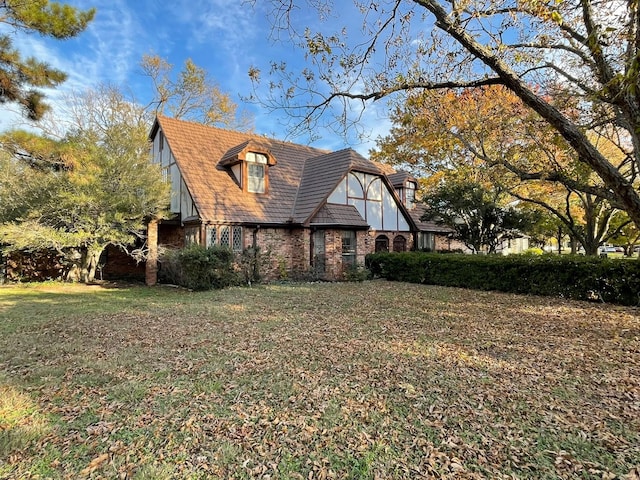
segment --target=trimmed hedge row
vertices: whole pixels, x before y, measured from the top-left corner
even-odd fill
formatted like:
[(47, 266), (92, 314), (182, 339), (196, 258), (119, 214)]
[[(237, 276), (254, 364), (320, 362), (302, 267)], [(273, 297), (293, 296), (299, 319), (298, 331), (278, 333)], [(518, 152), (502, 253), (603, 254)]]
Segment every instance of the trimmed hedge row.
[(590, 257), (549, 255), (537, 256), (530, 255), (492, 256), (405, 252), (401, 253), (377, 253), (366, 256), (366, 264), (373, 275), (391, 280), (475, 289), (559, 297), (583, 300), (600, 300), (605, 302), (636, 306), (640, 304), (640, 260), (616, 260)]

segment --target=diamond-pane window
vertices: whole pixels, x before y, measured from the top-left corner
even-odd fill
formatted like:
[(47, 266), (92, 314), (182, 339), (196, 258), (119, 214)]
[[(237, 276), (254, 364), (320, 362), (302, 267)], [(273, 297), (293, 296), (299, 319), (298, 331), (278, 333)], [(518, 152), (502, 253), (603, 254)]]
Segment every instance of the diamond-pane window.
[(228, 226), (223, 226), (221, 227), (220, 228), (220, 245), (223, 246), (230, 247), (230, 227)]
[(242, 227), (238, 226), (234, 226), (232, 229), (232, 247), (233, 251), (237, 252), (241, 252), (243, 248), (242, 235)]
[(208, 226), (206, 230), (206, 235), (207, 247), (215, 246), (217, 243), (217, 230), (215, 226)]

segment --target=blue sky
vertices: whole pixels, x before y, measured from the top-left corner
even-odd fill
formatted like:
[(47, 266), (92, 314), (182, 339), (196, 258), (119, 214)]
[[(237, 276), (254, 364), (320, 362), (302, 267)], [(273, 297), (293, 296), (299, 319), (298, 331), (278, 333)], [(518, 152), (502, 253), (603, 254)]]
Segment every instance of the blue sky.
[[(97, 8), (96, 18), (86, 31), (76, 38), (65, 41), (56, 41), (36, 35), (18, 35), (13, 41), (24, 54), (33, 55), (68, 73), (68, 80), (54, 91), (46, 92), (50, 102), (55, 103), (61, 94), (70, 90), (81, 91), (92, 88), (101, 83), (117, 85), (131, 92), (141, 104), (149, 101), (151, 93), (148, 79), (142, 75), (139, 64), (143, 54), (157, 54), (165, 58), (179, 71), (188, 57), (207, 71), (240, 106), (252, 112), (255, 118), (255, 132), (285, 139), (286, 131), (282, 124), (286, 119), (283, 113), (269, 114), (257, 106), (244, 104), (240, 98), (251, 93), (252, 86), (247, 73), (251, 66), (258, 67), (264, 72), (268, 71), (270, 61), (286, 61), (291, 65), (301, 64), (304, 54), (288, 42), (275, 43), (270, 40), (270, 27), (262, 1), (255, 8), (241, 0), (65, 0), (65, 2), (84, 9), (93, 6)], [(319, 132), (322, 138), (312, 144), (319, 147), (333, 149), (351, 146), (365, 155), (373, 143), (359, 143), (354, 138), (344, 139), (332, 132)], [(386, 113), (382, 104), (367, 109), (361, 123), (372, 135), (385, 134), (389, 124), (385, 119)], [(0, 110), (0, 131), (14, 127), (20, 118)], [(340, 15), (340, 21), (362, 21), (358, 16)], [(312, 12), (301, 12), (306, 21), (315, 22)], [(287, 138), (299, 143), (307, 143), (305, 137)]]

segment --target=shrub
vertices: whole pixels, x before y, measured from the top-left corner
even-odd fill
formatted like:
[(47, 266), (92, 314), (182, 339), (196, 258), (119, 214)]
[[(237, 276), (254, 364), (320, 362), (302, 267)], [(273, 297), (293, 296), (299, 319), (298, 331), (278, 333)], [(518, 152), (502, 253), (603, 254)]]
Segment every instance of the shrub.
[(246, 285), (250, 285), (254, 283), (258, 283), (262, 280), (261, 269), (263, 259), (259, 247), (252, 247), (244, 250), (240, 256), (239, 261), (239, 265), (243, 280)]
[(233, 265), (234, 255), (230, 249), (218, 246), (207, 248), (197, 245), (193, 245), (180, 250), (167, 250), (160, 255), (160, 265), (159, 278), (162, 283), (173, 283), (194, 290), (206, 290), (214, 288), (224, 288), (239, 282)]
[(476, 289), (561, 297), (585, 300), (596, 298), (606, 302), (628, 305), (638, 305), (640, 300), (640, 262), (615, 260), (578, 256), (527, 255), (515, 256), (447, 255), (408, 252), (400, 254), (379, 253), (367, 255), (367, 264), (374, 275), (392, 280)]
[(343, 274), (345, 280), (351, 282), (361, 282), (370, 278), (372, 274), (366, 266), (353, 264), (355, 265), (350, 265), (344, 269)]

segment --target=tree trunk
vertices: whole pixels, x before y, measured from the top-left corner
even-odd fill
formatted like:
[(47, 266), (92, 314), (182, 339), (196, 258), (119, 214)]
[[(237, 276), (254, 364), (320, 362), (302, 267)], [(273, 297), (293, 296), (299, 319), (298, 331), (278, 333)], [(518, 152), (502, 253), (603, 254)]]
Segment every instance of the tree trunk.
[(535, 111), (560, 133), (576, 152), (581, 162), (589, 165), (605, 184), (616, 196), (633, 222), (640, 228), (640, 194), (629, 180), (597, 150), (575, 123), (571, 121), (557, 109), (537, 94), (510, 68), (508, 64), (491, 50), (483, 45), (460, 24), (456, 23), (456, 15), (450, 15), (437, 0), (414, 0), (414, 2), (428, 9), (436, 18), (436, 26), (450, 35), (468, 51), (495, 72), (505, 86), (512, 91), (529, 107)]
[(81, 271), (80, 276), (80, 280), (84, 283), (93, 283), (95, 280), (95, 276), (98, 266), (100, 257), (105, 247), (98, 245), (91, 245), (84, 250), (83, 254)]
[(574, 237), (570, 237), (570, 249), (571, 249), (570, 253), (573, 255), (577, 254), (578, 244), (579, 243), (577, 239)]
[(598, 249), (599, 245), (598, 243), (585, 241), (583, 244), (583, 246), (585, 250), (585, 255), (588, 256), (597, 256), (598, 254)]
[(562, 240), (564, 236), (564, 234), (561, 226), (558, 227), (557, 235), (556, 240), (557, 238), (558, 248), (558, 253), (559, 255), (562, 254)]

